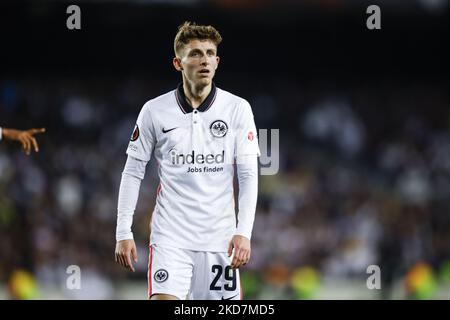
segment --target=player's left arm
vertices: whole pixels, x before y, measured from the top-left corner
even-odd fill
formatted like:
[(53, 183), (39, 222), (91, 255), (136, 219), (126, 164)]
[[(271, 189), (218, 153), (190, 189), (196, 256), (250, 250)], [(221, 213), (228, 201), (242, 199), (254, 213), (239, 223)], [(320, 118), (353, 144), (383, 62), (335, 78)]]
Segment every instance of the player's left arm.
[(251, 254), (251, 246), (250, 241), (255, 217), (258, 189), (258, 163), (257, 158), (260, 154), (255, 123), (252, 111), (249, 103), (244, 100), (240, 106), (238, 117), (235, 142), (237, 175), (239, 188), (239, 193), (238, 202), (239, 206), (238, 211), (238, 224), (236, 232), (229, 244), (228, 253), (230, 257), (234, 248), (234, 256), (231, 264), (232, 268), (237, 268), (249, 262)]
[(231, 264), (232, 268), (237, 268), (249, 262), (251, 254), (251, 247), (250, 240), (255, 216), (258, 188), (258, 168), (257, 155), (246, 155), (237, 158), (237, 172), (239, 187), (239, 196), (238, 201), (239, 205), (238, 214), (238, 226), (235, 234), (230, 243), (228, 253), (230, 257), (234, 247), (234, 256)]

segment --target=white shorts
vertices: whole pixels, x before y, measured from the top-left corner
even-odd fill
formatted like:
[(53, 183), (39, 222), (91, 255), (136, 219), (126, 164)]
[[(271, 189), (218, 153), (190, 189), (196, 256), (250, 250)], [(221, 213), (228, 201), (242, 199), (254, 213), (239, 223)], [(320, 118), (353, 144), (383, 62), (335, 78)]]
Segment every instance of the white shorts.
[(227, 253), (221, 252), (211, 252), (195, 251), (165, 246), (151, 245), (150, 248), (148, 274), (148, 298), (155, 294), (167, 294), (175, 296), (182, 300), (241, 300), (242, 296), (239, 272), (238, 268), (234, 270), (230, 268), (231, 260)]

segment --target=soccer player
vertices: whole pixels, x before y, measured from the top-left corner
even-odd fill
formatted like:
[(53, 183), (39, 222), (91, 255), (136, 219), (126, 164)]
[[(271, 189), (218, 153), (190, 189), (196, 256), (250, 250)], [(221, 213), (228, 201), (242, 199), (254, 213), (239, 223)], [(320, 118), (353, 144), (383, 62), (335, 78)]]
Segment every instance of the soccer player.
[[(242, 299), (238, 268), (249, 262), (251, 250), (250, 242), (257, 200), (257, 158), (260, 154), (252, 109), (246, 100), (216, 87), (213, 79), (220, 60), (217, 54), (218, 46), (222, 39), (218, 31), (213, 26), (202, 26), (185, 21), (175, 36), (173, 66), (181, 73), (182, 81), (176, 89), (146, 102), (140, 112), (127, 151), (128, 156), (123, 172), (119, 190), (115, 258), (119, 264), (133, 271), (138, 257), (131, 227), (141, 181), (144, 176), (146, 165), (153, 153), (159, 166), (158, 173), (160, 181), (151, 223), (148, 272), (148, 298), (157, 300), (180, 299)], [(233, 185), (235, 163), (239, 185), (238, 214), (236, 218)]]
[(33, 135), (45, 132), (45, 128), (22, 130), (3, 128), (0, 127), (0, 141), (1, 139), (16, 141), (20, 142), (25, 153), (28, 155), (31, 153), (32, 148), (34, 148), (35, 152), (39, 152), (39, 147), (36, 139)]

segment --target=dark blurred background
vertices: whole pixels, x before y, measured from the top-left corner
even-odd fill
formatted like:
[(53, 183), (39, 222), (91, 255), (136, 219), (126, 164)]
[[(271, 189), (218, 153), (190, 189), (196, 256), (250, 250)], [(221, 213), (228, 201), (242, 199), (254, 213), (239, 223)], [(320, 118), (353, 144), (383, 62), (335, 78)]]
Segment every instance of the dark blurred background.
[[(114, 261), (115, 232), (119, 183), (126, 157), (125, 151), (139, 111), (146, 101), (175, 88), (181, 78), (172, 66), (173, 41), (178, 26), (186, 20), (216, 26), (224, 39), (219, 49), (221, 63), (214, 82), (221, 88), (246, 98), (252, 106), (258, 128), (280, 129), (280, 171), (274, 176), (260, 176), (260, 190), (252, 243), (252, 262), (242, 271), (244, 297), (258, 299), (450, 299), (450, 153), (449, 0), (382, 1), (320, 0), (127, 1), (90, 1), (8, 1), (0, 3), (0, 126), (14, 128), (46, 127), (47, 132), (38, 138), (41, 152), (26, 157), (17, 145), (3, 141), (0, 146), (0, 298), (47, 299), (59, 298), (76, 299), (146, 299), (149, 225), (158, 180), (154, 163), (148, 165), (133, 223), (139, 255), (136, 274), (123, 270)], [(68, 290), (66, 268), (72, 264), (81, 267), (82, 290)], [(76, 3), (81, 9), (81, 30), (66, 29), (67, 7)], [(373, 3), (381, 7), (381, 30), (368, 30), (366, 8)], [(380, 290), (369, 290), (366, 285), (368, 265), (380, 266), (382, 286)]]

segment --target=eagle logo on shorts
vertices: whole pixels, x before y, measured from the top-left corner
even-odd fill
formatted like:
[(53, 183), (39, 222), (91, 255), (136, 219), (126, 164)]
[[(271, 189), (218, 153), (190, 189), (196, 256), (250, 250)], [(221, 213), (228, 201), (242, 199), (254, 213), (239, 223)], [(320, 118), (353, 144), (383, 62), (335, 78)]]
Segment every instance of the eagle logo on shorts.
[(131, 141), (136, 141), (138, 139), (139, 135), (139, 128), (137, 124), (136, 124), (131, 137)]
[(210, 126), (211, 134), (215, 137), (220, 138), (225, 136), (228, 130), (228, 126), (227, 125), (224, 121), (220, 120), (215, 120), (217, 121), (212, 122)]
[(164, 269), (160, 269), (156, 271), (154, 275), (154, 280), (157, 282), (163, 282), (167, 280), (168, 278), (168, 272)]

